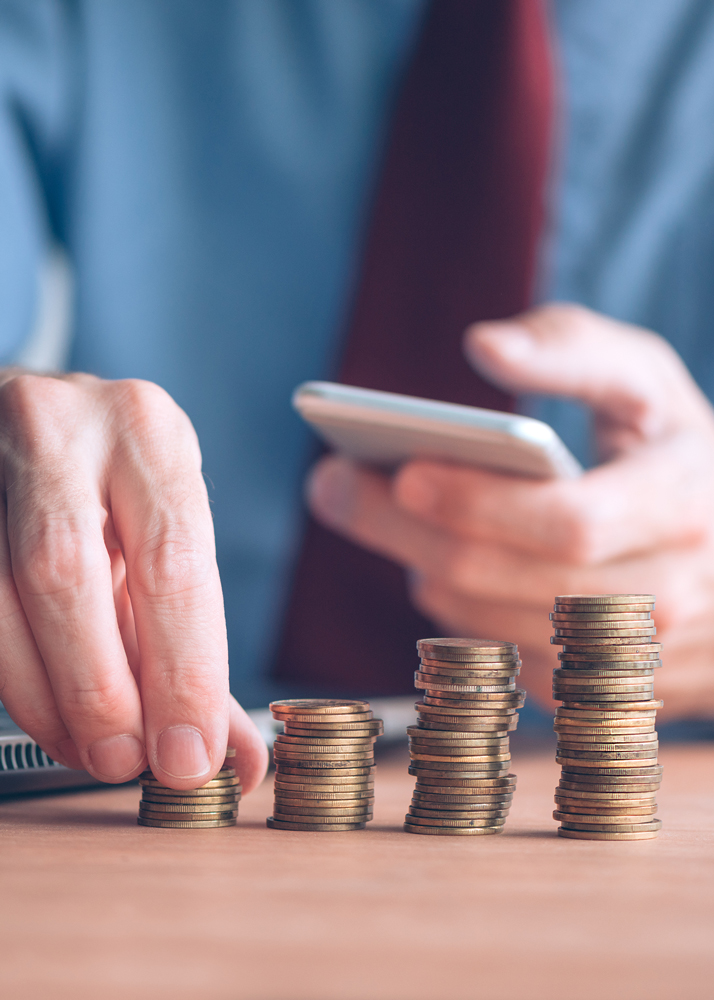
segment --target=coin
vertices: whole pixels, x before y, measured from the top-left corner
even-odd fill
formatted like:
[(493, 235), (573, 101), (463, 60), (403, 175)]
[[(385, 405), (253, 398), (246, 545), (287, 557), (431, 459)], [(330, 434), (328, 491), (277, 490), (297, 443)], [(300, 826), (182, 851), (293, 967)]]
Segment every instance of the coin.
[(487, 821), (505, 818), (508, 814), (509, 809), (499, 810), (451, 810), (446, 813), (441, 808), (431, 809), (425, 809), (411, 804), (408, 814), (410, 818), (452, 820), (483, 820), (485, 826)]
[(570, 839), (627, 841), (656, 839), (659, 831), (654, 831), (638, 833), (614, 833), (598, 831), (588, 831), (572, 830), (559, 827), (557, 831), (558, 836)]
[(154, 797), (180, 797), (182, 800), (187, 798), (196, 799), (201, 801), (210, 800), (214, 797), (226, 797), (233, 798), (240, 797), (241, 789), (241, 785), (234, 785), (221, 788), (207, 789), (196, 789), (182, 790), (178, 791), (164, 786), (143, 786), (142, 791), (143, 797), (149, 796)]
[(586, 711), (601, 711), (608, 714), (607, 717), (612, 718), (618, 716), (611, 713), (640, 711), (647, 712), (653, 708), (657, 708), (662, 707), (663, 702), (658, 700), (622, 702), (618, 704), (602, 702), (600, 704), (596, 703), (575, 702), (567, 704), (569, 709), (582, 709)]
[(469, 828), (453, 828), (421, 826), (415, 826), (405, 823), (403, 828), (405, 832), (413, 834), (426, 835), (469, 836), (482, 836), (499, 834), (503, 831), (503, 826), (493, 827)]
[(502, 776), (487, 777), (483, 776), (476, 779), (465, 779), (462, 777), (448, 777), (433, 775), (427, 775), (420, 777), (417, 783), (417, 789), (420, 785), (434, 785), (468, 787), (481, 787), (492, 788), (515, 787), (517, 780), (516, 775), (511, 774), (507, 774)]
[(404, 822), (417, 826), (429, 826), (459, 828), (476, 828), (488, 826), (503, 826), (505, 823), (505, 818), (476, 818), (452, 819), (441, 817), (428, 818), (407, 814)]
[(284, 734), (309, 737), (313, 736), (330, 738), (339, 734), (348, 737), (362, 738), (383, 735), (383, 724), (381, 720), (374, 720), (373, 722), (357, 723), (295, 723), (291, 721), (284, 723)]
[(496, 641), (480, 639), (454, 638), (431, 638), (418, 640), (417, 649), (420, 654), (427, 654), (439, 656), (455, 654), (464, 654), (475, 655), (482, 654), (517, 655), (517, 647), (514, 643), (505, 641)]
[(415, 703), (415, 707), (420, 713), (435, 717), (444, 716), (451, 718), (466, 717), (481, 717), (486, 721), (491, 718), (499, 721), (504, 718), (516, 718), (517, 709), (509, 707), (501, 707), (494, 709), (486, 707), (482, 708), (475, 707), (466, 709), (462, 706), (452, 708), (428, 705), (424, 701)]
[(422, 660), (419, 667), (420, 672), (429, 676), (462, 678), (467, 677), (476, 679), (481, 678), (508, 678), (516, 676), (520, 673), (520, 661), (515, 661), (507, 666), (499, 666), (492, 663), (486, 664), (469, 663), (463, 664), (455, 662), (426, 661)]
[(588, 623), (603, 622), (650, 621), (650, 611), (623, 612), (619, 611), (609, 612), (567, 612), (557, 611), (550, 613), (549, 617), (552, 622), (579, 622)]
[(450, 683), (437, 677), (415, 672), (415, 688), (449, 692), (484, 693), (490, 694), (507, 693), (517, 690), (514, 682), (499, 684), (480, 684)]
[(138, 825), (149, 827), (180, 829), (204, 829), (235, 826), (237, 825), (235, 818), (205, 821), (183, 821), (173, 820), (167, 821), (147, 817), (139, 816), (137, 820)]
[(295, 746), (315, 748), (318, 752), (320, 747), (334, 747), (338, 749), (365, 748), (373, 747), (376, 742), (377, 736), (371, 736), (363, 738), (317, 737), (306, 738), (301, 735), (296, 735), (279, 734), (275, 739), (275, 743), (286, 747)]
[(361, 714), (371, 712), (369, 702), (358, 700), (316, 699), (286, 699), (271, 702), (269, 706), (272, 713), (293, 713), (304, 714), (308, 712), (312, 714), (321, 715)]
[[(200, 808), (208, 806), (229, 805), (237, 803), (237, 796), (207, 796), (200, 799), (192, 797), (191, 802), (200, 804), (189, 808)], [(173, 805), (184, 805), (189, 807), (189, 803), (182, 797), (153, 795), (145, 793), (142, 797), (142, 803), (149, 803)]]
[(322, 824), (322, 825), (287, 822), (275, 819), (271, 816), (266, 821), (266, 825), (271, 829), (292, 831), (315, 832), (343, 832), (364, 829), (366, 825), (366, 822), (334, 824)]
[[(358, 816), (362, 819), (367, 818), (372, 819), (372, 805), (357, 805), (351, 808), (347, 806), (310, 806), (296, 805), (276, 799), (273, 809), (273, 815), (276, 819), (282, 816), (307, 816), (314, 817), (314, 822), (322, 821), (321, 817), (333, 818), (345, 816)], [(302, 823), (308, 821), (298, 820)]]
[(592, 827), (602, 832), (623, 833), (654, 832), (660, 830), (662, 825), (661, 820), (655, 819), (650, 819), (645, 822), (639, 823), (635, 822), (619, 823), (606, 822), (590, 823), (582, 823), (571, 820), (565, 821), (561, 821), (561, 828), (573, 830), (586, 830)]
[(645, 604), (654, 607), (655, 603), (655, 595), (639, 594), (605, 594), (601, 595), (581, 594), (574, 594), (570, 595), (559, 595), (554, 598), (556, 604), (588, 605), (593, 604), (609, 605), (630, 604)]
[(351, 776), (362, 776), (374, 774), (374, 766), (365, 767), (321, 768), (308, 767), (280, 764), (279, 775), (286, 775), (305, 776), (317, 777), (321, 776), (328, 777)]
[(446, 810), (471, 808), (475, 810), (503, 807), (508, 806), (512, 801), (513, 795), (465, 796), (456, 796), (427, 794), (414, 791), (412, 798), (413, 804), (428, 808), (433, 808), (437, 805), (442, 809)]

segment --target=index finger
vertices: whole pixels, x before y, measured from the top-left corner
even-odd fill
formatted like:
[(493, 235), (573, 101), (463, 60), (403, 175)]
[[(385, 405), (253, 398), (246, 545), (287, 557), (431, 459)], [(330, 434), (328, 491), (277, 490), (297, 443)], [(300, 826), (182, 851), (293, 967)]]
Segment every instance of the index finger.
[(223, 763), (228, 736), (229, 700), (227, 640), (221, 588), (215, 554), (213, 528), (196, 436), (185, 414), (159, 388), (143, 383), (126, 383), (125, 392), (132, 400), (126, 411), (141, 415), (141, 423), (118, 435), (120, 442), (112, 466), (109, 490), (115, 529), (125, 555), (128, 589), (133, 609), (140, 657), (139, 678), (149, 764), (156, 777), (172, 788), (190, 788), (210, 780)]

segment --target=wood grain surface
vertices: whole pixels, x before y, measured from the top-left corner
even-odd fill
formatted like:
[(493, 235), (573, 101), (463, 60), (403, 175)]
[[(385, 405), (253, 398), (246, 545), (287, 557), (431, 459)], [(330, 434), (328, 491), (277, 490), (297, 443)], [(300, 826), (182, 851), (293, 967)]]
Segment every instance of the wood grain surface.
[(581, 842), (559, 839), (551, 815), (558, 770), (549, 753), (519, 754), (513, 764), (520, 781), (504, 835), (473, 839), (410, 836), (400, 829), (414, 782), (406, 772), (406, 751), (400, 751), (379, 766), (375, 818), (365, 832), (328, 834), (267, 831), (264, 820), (271, 810), (271, 781), (242, 803), (238, 829), (179, 831), (138, 828), (136, 824), (137, 786), (0, 802), (0, 994), (4, 1000), (107, 1000), (156, 998), (222, 1000), (535, 1000), (546, 997), (567, 1000), (712, 1000), (714, 976), (714, 745), (663, 747), (664, 780), (659, 799), (664, 828), (657, 841), (634, 843)]

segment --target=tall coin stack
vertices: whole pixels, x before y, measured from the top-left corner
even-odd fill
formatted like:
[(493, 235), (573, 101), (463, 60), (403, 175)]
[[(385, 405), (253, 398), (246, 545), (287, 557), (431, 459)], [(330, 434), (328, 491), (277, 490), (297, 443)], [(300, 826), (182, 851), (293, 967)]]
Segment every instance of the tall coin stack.
[(368, 702), (348, 700), (293, 700), (274, 701), (270, 706), (274, 717), (284, 723), (284, 733), (276, 736), (273, 752), (276, 770), (273, 815), (266, 820), (269, 828), (282, 830), (332, 832), (362, 829), (371, 818), (374, 798), (374, 744), (383, 731), (382, 721), (374, 718)]
[(516, 785), (516, 776), (509, 773), (510, 755), (508, 733), (517, 726), (517, 711), (525, 702), (525, 692), (515, 688), (515, 677), (521, 672), (517, 646), (511, 642), (450, 638), (421, 639), (417, 644), (421, 659), (419, 670), (415, 674), (415, 686), (424, 692), (422, 702), (417, 702), (418, 723), (408, 728), (411, 763), (408, 772), (418, 777), (404, 828), (410, 834), (473, 836), (495, 834), (502, 831)]
[(556, 790), (554, 818), (562, 823), (557, 834), (566, 838), (596, 840), (638, 840), (655, 838), (662, 822), (653, 817), (657, 809), (655, 797), (663, 772), (657, 761), (656, 709), (663, 703), (654, 699), (654, 669), (660, 666), (661, 645), (651, 640), (656, 631), (651, 616), (655, 601), (653, 595), (607, 595), (566, 595), (556, 597), (555, 610), (550, 616), (556, 631), (550, 642), (562, 646), (559, 669), (554, 670), (553, 697), (563, 703), (556, 711), (554, 728), (558, 735), (557, 760), (562, 766), (561, 779)]
[(139, 777), (142, 794), (138, 819), (138, 825), (163, 828), (198, 829), (236, 826), (241, 789), (240, 781), (229, 761), (235, 756), (235, 749), (229, 748), (222, 768), (215, 778), (198, 788), (178, 791), (167, 787), (158, 781), (149, 770), (144, 772)]

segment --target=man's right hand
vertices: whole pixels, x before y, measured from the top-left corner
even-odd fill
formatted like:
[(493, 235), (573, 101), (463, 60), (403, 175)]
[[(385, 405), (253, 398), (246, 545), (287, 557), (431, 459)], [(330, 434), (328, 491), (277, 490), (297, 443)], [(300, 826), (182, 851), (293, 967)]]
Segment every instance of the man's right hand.
[(8, 370), (0, 378), (0, 454), (3, 486), (0, 515), (0, 698), (14, 720), (56, 761), (110, 782), (128, 781), (148, 765), (163, 783), (177, 789), (192, 788), (212, 778), (222, 765), (227, 744), (237, 747), (236, 765), (246, 792), (263, 779), (268, 751), (251, 721), (229, 694), (227, 640), (212, 524), (196, 435), (186, 414), (155, 384), (133, 380), (109, 382), (86, 375), (47, 377)]

